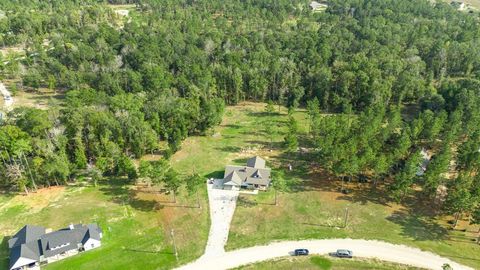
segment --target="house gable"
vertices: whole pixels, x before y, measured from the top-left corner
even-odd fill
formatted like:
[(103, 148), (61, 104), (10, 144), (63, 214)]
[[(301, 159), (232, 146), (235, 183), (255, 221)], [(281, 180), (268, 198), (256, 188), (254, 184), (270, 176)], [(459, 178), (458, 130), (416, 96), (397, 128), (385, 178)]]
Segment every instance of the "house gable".
[(13, 265), (10, 266), (10, 270), (22, 267), (30, 264), (38, 262), (36, 261), (38, 260), (34, 260), (27, 258), (20, 257), (15, 261)]

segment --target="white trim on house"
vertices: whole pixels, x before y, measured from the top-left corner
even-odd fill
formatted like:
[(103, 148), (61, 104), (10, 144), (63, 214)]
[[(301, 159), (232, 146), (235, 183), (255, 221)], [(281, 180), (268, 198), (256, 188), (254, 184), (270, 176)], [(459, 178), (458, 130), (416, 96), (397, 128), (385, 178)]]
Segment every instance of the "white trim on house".
[(97, 248), (101, 246), (101, 242), (97, 240), (90, 238), (83, 245), (84, 250), (87, 251), (92, 249)]
[(15, 263), (10, 269), (15, 269), (23, 267), (33, 263), (35, 263), (38, 261), (26, 258), (21, 257), (23, 258), (18, 259)]

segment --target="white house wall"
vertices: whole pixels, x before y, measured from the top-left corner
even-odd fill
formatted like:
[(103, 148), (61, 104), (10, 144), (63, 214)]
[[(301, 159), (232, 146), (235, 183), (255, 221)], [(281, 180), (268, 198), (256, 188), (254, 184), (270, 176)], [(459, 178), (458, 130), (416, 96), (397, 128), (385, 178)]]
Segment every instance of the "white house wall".
[(91, 250), (92, 249), (97, 248), (101, 246), (101, 242), (97, 240), (89, 238), (91, 239), (87, 240), (83, 246), (85, 251)]
[(10, 269), (14, 269), (17, 268), (37, 262), (38, 261), (26, 258), (19, 258), (15, 263)]

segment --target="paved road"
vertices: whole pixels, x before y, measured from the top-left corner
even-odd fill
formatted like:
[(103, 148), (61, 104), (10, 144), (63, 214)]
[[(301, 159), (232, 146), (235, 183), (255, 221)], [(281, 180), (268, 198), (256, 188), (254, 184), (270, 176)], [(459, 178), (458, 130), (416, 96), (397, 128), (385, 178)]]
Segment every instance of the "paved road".
[(474, 269), (460, 265), (450, 260), (429, 252), (422, 251), (418, 249), (400, 245), (396, 245), (380, 241), (368, 240), (338, 239), (330, 239), (328, 240), (317, 240), (289, 241), (273, 243), (265, 246), (258, 246), (226, 252), (217, 256), (203, 257), (194, 262), (178, 268), (180, 270), (191, 270), (206, 269), (213, 270), (228, 269), (251, 263), (287, 256), (296, 248), (308, 248), (312, 254), (317, 254), (326, 255), (338, 249), (345, 248), (352, 250), (355, 256), (366, 258), (376, 258), (385, 261), (409, 265), (428, 269), (441, 270), (444, 263), (449, 263), (455, 270)]

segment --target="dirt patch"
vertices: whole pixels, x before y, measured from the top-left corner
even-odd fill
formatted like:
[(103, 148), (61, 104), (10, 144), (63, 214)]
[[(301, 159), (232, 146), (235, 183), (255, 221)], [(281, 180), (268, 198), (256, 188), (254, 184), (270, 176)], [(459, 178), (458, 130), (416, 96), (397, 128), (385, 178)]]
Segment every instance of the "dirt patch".
[(24, 205), (32, 211), (37, 212), (46, 207), (51, 203), (59, 200), (65, 193), (65, 187), (57, 186), (53, 187), (40, 189), (36, 192), (28, 195), (18, 195), (11, 199), (5, 206), (12, 205)]

